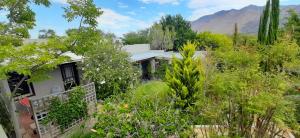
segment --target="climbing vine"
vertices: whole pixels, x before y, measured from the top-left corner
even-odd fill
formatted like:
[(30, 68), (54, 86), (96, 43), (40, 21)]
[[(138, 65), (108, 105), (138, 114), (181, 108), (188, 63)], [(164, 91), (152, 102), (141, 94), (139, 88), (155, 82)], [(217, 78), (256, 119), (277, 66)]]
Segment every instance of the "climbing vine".
[(87, 116), (87, 104), (85, 100), (84, 99), (85, 93), (83, 89), (79, 87), (77, 87), (70, 93), (69, 98), (67, 101), (63, 101), (57, 97), (52, 99), (50, 103), (48, 116), (47, 117), (44, 123), (46, 124), (52, 122), (55, 124), (59, 125), (61, 129), (61, 131), (64, 131), (64, 129), (67, 129), (70, 124), (76, 120), (83, 118)]

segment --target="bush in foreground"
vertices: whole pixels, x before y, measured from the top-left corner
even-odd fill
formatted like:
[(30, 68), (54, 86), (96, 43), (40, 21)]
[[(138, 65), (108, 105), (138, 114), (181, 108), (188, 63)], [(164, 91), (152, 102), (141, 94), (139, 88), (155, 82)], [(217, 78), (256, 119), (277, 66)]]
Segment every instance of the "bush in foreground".
[(183, 136), (189, 134), (189, 118), (187, 115), (183, 115), (177, 110), (173, 109), (167, 94), (169, 91), (168, 87), (165, 83), (159, 82), (151, 82), (137, 88), (135, 91), (126, 94), (121, 94), (116, 96), (109, 99), (104, 103), (103, 108), (97, 115), (98, 121), (94, 128), (98, 132), (94, 136), (103, 137), (156, 137), (179, 136)]

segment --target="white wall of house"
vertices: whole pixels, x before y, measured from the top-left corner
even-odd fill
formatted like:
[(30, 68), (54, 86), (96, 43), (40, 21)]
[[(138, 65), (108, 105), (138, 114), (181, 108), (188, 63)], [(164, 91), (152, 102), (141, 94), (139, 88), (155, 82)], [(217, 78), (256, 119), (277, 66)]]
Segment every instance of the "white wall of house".
[(64, 85), (62, 76), (60, 68), (59, 67), (54, 70), (48, 73), (48, 76), (50, 76), (50, 78), (42, 81), (40, 82), (34, 82), (33, 84), (34, 90), (36, 95), (30, 98), (32, 98), (33, 99), (42, 97), (48, 95), (52, 93), (59, 92), (63, 92), (64, 90)]

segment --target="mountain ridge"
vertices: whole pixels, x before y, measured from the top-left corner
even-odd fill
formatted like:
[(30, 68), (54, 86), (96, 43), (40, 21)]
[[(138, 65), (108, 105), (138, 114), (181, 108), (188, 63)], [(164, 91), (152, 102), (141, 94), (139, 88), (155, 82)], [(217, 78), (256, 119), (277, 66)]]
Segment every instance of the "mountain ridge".
[[(260, 16), (262, 12), (264, 7), (263, 6), (249, 5), (240, 9), (222, 10), (210, 15), (203, 16), (196, 20), (191, 22), (191, 25), (193, 30), (198, 32), (202, 32), (209, 31), (214, 33), (231, 34), (233, 33), (235, 23), (238, 23), (240, 33), (252, 34), (256, 34), (258, 29)], [(281, 25), (284, 24), (285, 19), (288, 15), (287, 11), (290, 9), (295, 9), (300, 15), (300, 5), (287, 5), (285, 6), (281, 6), (281, 13), (280, 17)]]

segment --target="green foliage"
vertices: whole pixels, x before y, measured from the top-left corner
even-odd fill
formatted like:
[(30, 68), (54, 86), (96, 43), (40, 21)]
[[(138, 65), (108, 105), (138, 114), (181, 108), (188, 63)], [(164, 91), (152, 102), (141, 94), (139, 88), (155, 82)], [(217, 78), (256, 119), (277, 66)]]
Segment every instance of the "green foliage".
[(180, 114), (180, 112), (172, 108), (171, 101), (168, 96), (169, 91), (168, 87), (165, 83), (159, 82), (150, 82), (139, 87), (134, 91), (127, 94), (123, 94), (113, 97), (105, 102), (101, 111), (97, 114), (98, 121), (94, 128), (98, 132), (94, 135), (97, 137), (165, 137), (172, 136), (179, 137), (177, 136), (187, 137), (189, 134), (189, 120), (187, 115)]
[(88, 112), (87, 104), (84, 98), (85, 98), (85, 91), (80, 87), (76, 87), (69, 95), (67, 101), (63, 101), (57, 97), (52, 99), (50, 103), (49, 110), (49, 112), (45, 121), (46, 124), (52, 122), (60, 126), (61, 131), (63, 131), (68, 128), (70, 124), (79, 119), (82, 118), (86, 117)]
[(4, 11), (2, 10), (8, 11), (7, 18), (9, 23), (3, 22), (0, 23), (0, 46), (4, 45), (8, 45), (11, 44), (15, 46), (19, 46), (22, 45), (22, 39), (25, 38), (29, 38), (29, 32), (28, 30), (33, 28), (35, 25), (35, 14), (32, 10), (29, 5), (33, 3), (37, 5), (43, 5), (47, 7), (51, 4), (49, 0), (21, 0), (23, 1), (17, 0), (1, 0), (0, 3), (0, 12)]
[(65, 42), (65, 45), (72, 51), (77, 54), (82, 55), (89, 49), (91, 49), (98, 44), (102, 37), (101, 38), (102, 33), (96, 28), (98, 24), (97, 18), (104, 12), (99, 8), (97, 8), (95, 4), (94, 5), (93, 0), (72, 0), (68, 1), (68, 6), (64, 8), (65, 12), (64, 16), (67, 20), (69, 22), (79, 19), (79, 27), (74, 29), (74, 28), (69, 30), (66, 32), (68, 37), (67, 38)]
[(291, 9), (287, 12), (289, 12), (289, 17), (287, 18), (287, 22), (285, 23), (284, 28), (286, 30), (284, 30), (287, 34), (288, 36), (297, 41), (297, 44), (300, 45), (300, 18), (296, 11)]
[(2, 125), (4, 130), (6, 133), (7, 134), (11, 134), (12, 131), (13, 133), (13, 127), (12, 123), (10, 119), (10, 115), (8, 109), (8, 108), (5, 103), (5, 101), (4, 101), (2, 96), (0, 96), (0, 113), (1, 111), (0, 118), (0, 125)]
[(108, 40), (98, 44), (98, 46), (91, 50), (86, 53), (85, 52), (84, 67), (85, 72), (84, 77), (95, 82), (97, 95), (98, 98), (105, 98), (110, 96), (110, 95), (128, 91), (134, 83), (138, 82), (138, 77), (140, 76), (140, 72), (138, 72), (138, 69), (134, 68), (130, 61), (129, 55), (125, 52), (121, 51), (120, 48), (116, 47), (111, 41)]
[(296, 107), (296, 112), (295, 113), (297, 121), (300, 123), (300, 95), (299, 94), (297, 95), (290, 95), (286, 97), (288, 99), (286, 100), (293, 101)]
[(47, 29), (43, 29), (39, 31), (39, 35), (38, 38), (43, 39), (48, 38), (52, 38), (56, 36), (56, 34), (54, 30), (50, 29), (46, 30)]
[(204, 81), (201, 75), (201, 61), (198, 59), (194, 59), (193, 57), (195, 53), (195, 45), (190, 43), (187, 43), (180, 51), (181, 56), (182, 54), (182, 59), (178, 59), (174, 57), (173, 56), (171, 71), (167, 69), (166, 76), (166, 81), (168, 85), (171, 89), (171, 91), (170, 95), (174, 98), (175, 102), (175, 107), (180, 108), (184, 110), (193, 106), (197, 100), (203, 96), (202, 90), (203, 88), (203, 81)]
[(97, 17), (99, 17), (103, 12), (99, 9), (101, 8), (97, 8), (93, 1), (94, 0), (69, 0), (71, 1), (67, 1), (69, 5), (69, 6), (64, 8), (65, 12), (65, 13), (64, 17), (66, 18), (68, 22), (74, 21), (75, 19), (79, 18), (80, 22), (80, 28), (81, 26), (82, 25), (87, 25), (93, 28), (96, 28), (98, 24)]
[(74, 133), (69, 137), (67, 138), (93, 138), (93, 136), (92, 132), (88, 132), (81, 130), (79, 130)]
[(174, 29), (170, 30), (169, 28), (166, 28), (164, 31), (161, 24), (155, 24), (151, 27), (149, 35), (150, 43), (150, 48), (153, 50), (169, 50), (173, 49), (174, 40), (175, 34)]
[(6, 73), (13, 72), (17, 72), (18, 74), (22, 74), (26, 76), (31, 76), (30, 81), (35, 81), (47, 79), (46, 74), (51, 70), (55, 68), (60, 64), (64, 62), (68, 61), (69, 57), (62, 56), (62, 51), (66, 51), (66, 47), (62, 44), (61, 44), (60, 40), (55, 38), (56, 39), (50, 39), (47, 43), (35, 44), (37, 43), (29, 44), (25, 45), (21, 47), (15, 47), (11, 45), (3, 46), (0, 47), (0, 61), (5, 61), (5, 63), (0, 66), (0, 78), (4, 78), (8, 77)]
[(198, 34), (196, 39), (195, 42), (196, 46), (197, 44), (197, 49), (202, 50), (206, 49), (207, 48), (215, 49), (217, 48), (226, 50), (231, 49), (232, 49), (233, 43), (233, 41), (228, 36), (221, 34), (215, 34), (208, 32), (204, 32), (199, 34)]
[(99, 44), (101, 40), (105, 39), (103, 32), (99, 31), (101, 30), (94, 29), (90, 27), (81, 27), (78, 29), (70, 29), (66, 31), (67, 37), (64, 41), (64, 43), (68, 48), (68, 50), (72, 51), (77, 54), (79, 55), (83, 55), (88, 51)]
[(191, 25), (189, 21), (184, 20), (184, 18), (180, 15), (170, 16), (172, 15), (167, 15), (163, 17), (162, 17), (159, 23), (162, 25), (164, 31), (169, 30), (174, 30), (175, 32), (175, 37), (173, 50), (177, 51), (180, 50), (181, 47), (189, 41), (193, 41), (195, 39), (196, 35), (196, 33), (191, 29)]
[[(199, 120), (201, 120), (207, 124), (225, 124), (229, 131), (228, 136), (231, 137), (249, 137), (253, 136), (258, 137), (273, 137), (275, 132), (270, 133), (266, 131), (274, 126), (281, 128), (282, 129), (291, 128), (297, 131), (297, 127), (292, 103), (284, 98), (286, 91), (289, 87), (291, 81), (289, 75), (282, 72), (264, 72), (262, 69), (261, 62), (264, 58), (265, 54), (258, 51), (256, 47), (238, 47), (234, 50), (229, 50), (225, 51), (221, 50), (214, 51), (212, 54), (212, 60), (210, 64), (222, 64), (219, 66), (210, 66), (205, 83), (206, 89), (206, 97), (205, 102), (201, 101), (197, 105), (200, 110), (198, 112), (202, 114)], [(267, 49), (267, 53), (275, 53), (270, 57), (277, 61), (272, 64), (277, 67), (280, 62), (284, 65), (289, 62), (295, 60), (295, 55), (298, 48), (293, 45), (289, 45), (285, 42), (282, 42)], [(252, 132), (250, 128), (254, 128)], [(286, 54), (291, 52), (291, 55)], [(280, 48), (286, 48), (284, 50)]]
[(259, 45), (257, 41), (257, 36), (244, 34), (239, 34), (238, 37), (236, 44), (238, 46), (248, 46), (255, 47)]
[(300, 49), (298, 45), (294, 42), (284, 41), (276, 43), (271, 47), (265, 47), (261, 49), (262, 60), (261, 67), (263, 71), (274, 72), (280, 72), (284, 71), (291, 72), (298, 72), (298, 69), (300, 69), (299, 62), (299, 57)]
[(164, 79), (165, 77), (166, 72), (168, 67), (169, 67), (169, 61), (167, 60), (162, 60), (164, 59), (160, 60), (159, 59), (159, 63), (156, 67), (156, 69), (154, 75), (156, 79)]
[(141, 44), (145, 44), (149, 43), (149, 38), (148, 36), (149, 30), (147, 29), (143, 30), (141, 30), (137, 32), (130, 32), (124, 35), (122, 41), (123, 39), (123, 43), (126, 45)]
[(279, 19), (280, 9), (280, 5), (279, 0), (268, 0), (263, 13), (261, 16), (260, 21), (258, 36), (258, 42), (260, 42), (262, 44), (271, 45), (269, 44), (274, 44), (274, 43), (278, 38)]

